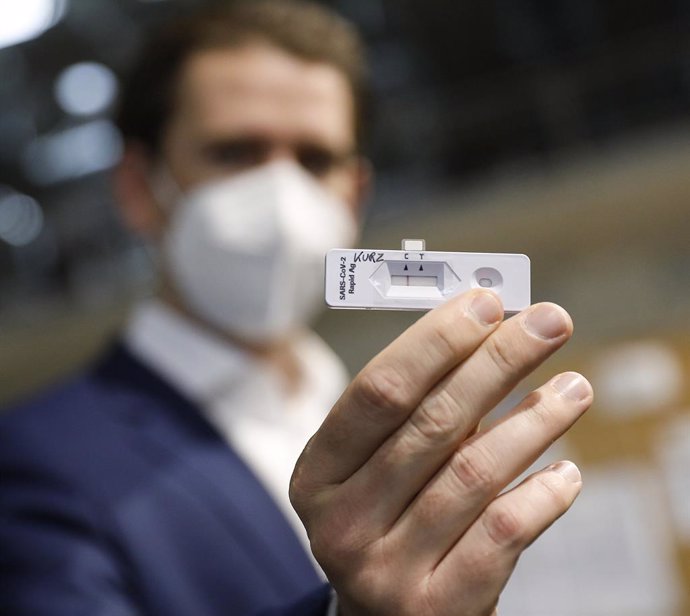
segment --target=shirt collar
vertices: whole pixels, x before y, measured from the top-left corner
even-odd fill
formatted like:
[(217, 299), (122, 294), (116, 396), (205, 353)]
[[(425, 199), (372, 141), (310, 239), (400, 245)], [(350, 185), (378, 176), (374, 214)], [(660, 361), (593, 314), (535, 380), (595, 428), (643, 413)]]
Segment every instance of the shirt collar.
[(205, 402), (220, 383), (242, 378), (243, 373), (250, 372), (257, 362), (245, 351), (218, 338), (192, 322), (159, 300), (149, 299), (134, 309), (125, 330), (125, 341), (132, 352), (171, 382), (185, 395), (196, 402)]
[[(250, 383), (262, 382), (267, 388), (274, 376), (264, 363), (239, 347), (214, 335), (157, 299), (149, 299), (137, 306), (131, 315), (125, 330), (125, 342), (132, 352), (175, 386), (183, 395), (204, 407), (224, 392), (244, 390)], [(295, 339), (293, 351), (302, 368), (304, 377), (303, 389), (310, 398), (326, 400), (332, 404), (347, 384), (347, 373), (341, 361), (322, 339), (311, 331)]]

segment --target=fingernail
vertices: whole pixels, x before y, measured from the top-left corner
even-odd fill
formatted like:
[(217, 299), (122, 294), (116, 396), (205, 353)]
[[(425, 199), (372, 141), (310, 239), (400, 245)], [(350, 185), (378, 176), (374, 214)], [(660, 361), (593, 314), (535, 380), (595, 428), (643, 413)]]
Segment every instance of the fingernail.
[(569, 461), (561, 461), (550, 466), (549, 470), (557, 473), (572, 483), (580, 483), (582, 480), (581, 474), (577, 466), (573, 463)]
[(475, 296), (469, 306), (469, 310), (478, 321), (485, 325), (490, 325), (499, 322), (503, 317), (503, 309), (497, 297), (492, 292), (481, 292)]
[(551, 339), (556, 338), (564, 334), (567, 330), (567, 321), (562, 310), (554, 305), (550, 304), (542, 304), (537, 306), (528, 313), (524, 320), (524, 324), (527, 330), (534, 335), (543, 339)]
[(558, 376), (553, 382), (553, 387), (562, 395), (574, 401), (581, 401), (587, 398), (591, 395), (591, 386), (584, 377), (577, 373), (569, 372)]

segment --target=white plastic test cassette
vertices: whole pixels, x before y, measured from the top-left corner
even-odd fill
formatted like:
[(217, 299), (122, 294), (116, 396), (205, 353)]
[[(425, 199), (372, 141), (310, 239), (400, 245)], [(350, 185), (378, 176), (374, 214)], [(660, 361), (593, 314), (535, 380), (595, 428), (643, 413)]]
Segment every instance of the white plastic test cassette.
[(522, 254), (445, 252), (425, 251), (425, 240), (403, 240), (401, 250), (333, 249), (326, 254), (325, 299), (328, 306), (339, 309), (426, 310), (434, 308), (454, 296), (474, 288), (487, 288), (500, 295), (506, 314), (515, 314), (530, 305), (530, 259)]

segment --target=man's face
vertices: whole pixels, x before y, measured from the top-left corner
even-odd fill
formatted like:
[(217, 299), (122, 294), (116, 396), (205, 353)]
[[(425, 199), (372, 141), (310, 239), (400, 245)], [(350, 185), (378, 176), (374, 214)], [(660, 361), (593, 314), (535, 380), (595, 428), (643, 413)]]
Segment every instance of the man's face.
[[(193, 54), (181, 68), (171, 116), (165, 128), (160, 152), (153, 160), (144, 148), (130, 144), (115, 174), (115, 186), (122, 215), (129, 229), (160, 245), (177, 211), (174, 201), (180, 196), (163, 183), (165, 170), (183, 193), (206, 182), (229, 178), (276, 160), (291, 161), (301, 166), (342, 203), (354, 221), (367, 183), (367, 166), (356, 154), (353, 96), (348, 81), (339, 70), (325, 63), (306, 62), (268, 45), (256, 43), (237, 49), (210, 50)], [(166, 300), (191, 315), (189, 307), (178, 294), (179, 288), (164, 259), (161, 270), (162, 282), (161, 293)], [(233, 329), (224, 325), (224, 334)]]
[(180, 74), (173, 113), (164, 136), (162, 154), (175, 180), (183, 191), (206, 181), (234, 175), (271, 161), (282, 159), (297, 162), (328, 190), (343, 200), (354, 214), (360, 199), (362, 164), (356, 156), (353, 97), (347, 80), (336, 68), (326, 64), (306, 62), (269, 45), (253, 44), (242, 48), (204, 51), (192, 55), (183, 66)]

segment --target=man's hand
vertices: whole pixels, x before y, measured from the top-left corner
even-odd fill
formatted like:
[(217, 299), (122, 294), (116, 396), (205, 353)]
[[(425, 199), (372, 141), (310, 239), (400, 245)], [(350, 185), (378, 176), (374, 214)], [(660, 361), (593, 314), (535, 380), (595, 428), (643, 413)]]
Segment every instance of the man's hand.
[(591, 387), (583, 377), (574, 373), (561, 374), (529, 395), (503, 419), (477, 431), (480, 420), (527, 375), (570, 338), (573, 324), (564, 310), (552, 304), (537, 304), (504, 323), (501, 302), (489, 291), (476, 291), (465, 294), (428, 313), (375, 358), (355, 378), (303, 452), (291, 481), (291, 499), (308, 531), (314, 554), (338, 593), (341, 615), (369, 614), (489, 616), (522, 551), (572, 504), (581, 487), (580, 473), (571, 462), (561, 462), (535, 474), (510, 491), (500, 493), (577, 420), (593, 401)]

